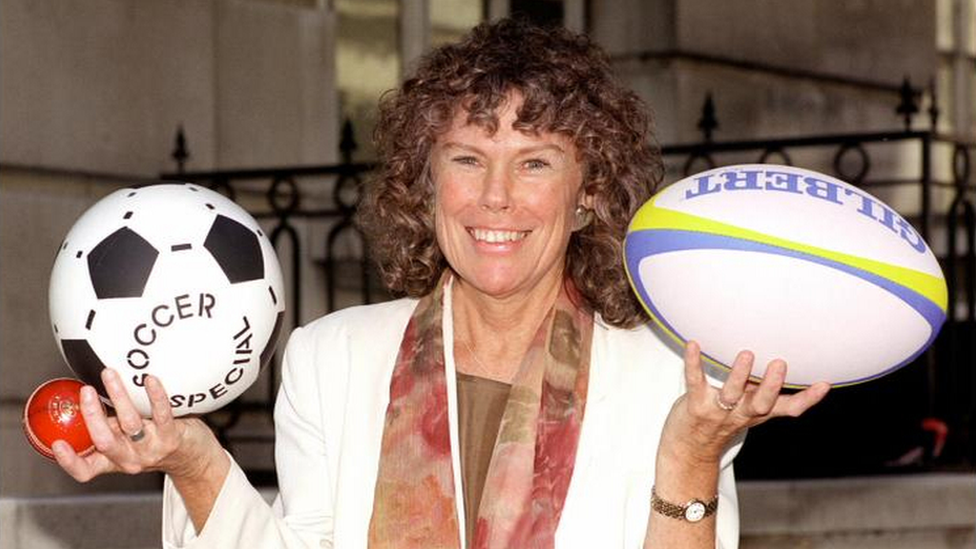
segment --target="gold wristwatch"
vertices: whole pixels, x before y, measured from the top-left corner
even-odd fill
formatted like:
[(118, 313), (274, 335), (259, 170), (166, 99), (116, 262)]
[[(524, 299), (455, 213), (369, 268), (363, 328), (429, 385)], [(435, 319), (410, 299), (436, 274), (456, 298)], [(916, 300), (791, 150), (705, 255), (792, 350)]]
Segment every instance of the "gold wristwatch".
[(710, 500), (706, 502), (697, 499), (693, 499), (684, 505), (679, 505), (665, 500), (659, 497), (654, 486), (652, 487), (651, 506), (653, 510), (665, 516), (676, 519), (686, 521), (692, 523), (696, 523), (715, 513), (718, 506), (718, 495), (716, 495)]

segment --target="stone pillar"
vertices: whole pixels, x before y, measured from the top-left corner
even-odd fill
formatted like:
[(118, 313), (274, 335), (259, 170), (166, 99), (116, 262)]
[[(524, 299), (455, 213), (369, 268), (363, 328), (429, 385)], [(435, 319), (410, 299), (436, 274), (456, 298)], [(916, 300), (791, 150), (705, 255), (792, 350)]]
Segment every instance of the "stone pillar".
[(411, 73), (416, 63), (428, 48), (430, 33), (429, 0), (401, 0), (399, 4), (399, 43), (401, 76)]
[(587, 31), (586, 12), (585, 0), (563, 0), (564, 11), (563, 22), (564, 26), (568, 29), (575, 32), (582, 33)]
[(972, 43), (975, 38), (968, 31), (968, 27), (976, 16), (976, 3), (971, 0), (953, 0), (953, 32), (954, 42), (952, 68), (953, 76), (953, 107), (954, 115), (953, 126), (958, 136), (976, 137), (976, 112), (974, 112), (972, 99), (976, 91), (973, 87), (974, 75), (976, 71), (968, 52), (974, 51), (976, 44)]
[(504, 18), (509, 15), (510, 4), (509, 0), (486, 0), (487, 4), (487, 8), (488, 20), (493, 21)]

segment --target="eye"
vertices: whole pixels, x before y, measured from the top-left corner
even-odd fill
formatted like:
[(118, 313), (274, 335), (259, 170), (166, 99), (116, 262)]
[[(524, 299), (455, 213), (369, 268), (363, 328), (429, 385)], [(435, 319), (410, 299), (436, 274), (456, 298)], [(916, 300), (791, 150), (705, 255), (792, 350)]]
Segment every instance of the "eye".
[(479, 163), (476, 157), (468, 155), (460, 155), (451, 158), (451, 161), (454, 163), (466, 166), (475, 166)]
[(530, 170), (540, 170), (546, 168), (550, 166), (549, 162), (543, 159), (537, 158), (526, 160), (523, 164), (524, 167)]

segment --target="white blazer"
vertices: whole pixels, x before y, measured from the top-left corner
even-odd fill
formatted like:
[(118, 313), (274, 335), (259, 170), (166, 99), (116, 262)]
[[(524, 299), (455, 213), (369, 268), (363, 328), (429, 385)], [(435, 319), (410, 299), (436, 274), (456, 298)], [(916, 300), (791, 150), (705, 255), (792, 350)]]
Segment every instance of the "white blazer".
[[(197, 536), (180, 496), (167, 476), (164, 487), (163, 548), (365, 549), (392, 371), (404, 330), (417, 300), (403, 299), (381, 304), (351, 308), (333, 313), (293, 332), (286, 348), (281, 385), (275, 407), (276, 442), (275, 451), (280, 494), (269, 507), (234, 462), (205, 526)], [(593, 335), (589, 389), (574, 471), (555, 538), (556, 549), (641, 548), (647, 524), (657, 448), (663, 424), (675, 399), (684, 392), (682, 357), (648, 327), (628, 331), (607, 326), (597, 317)], [(741, 446), (741, 440), (724, 455), (719, 485), (720, 502), (717, 514), (718, 548), (731, 549), (738, 547), (738, 507), (731, 463)], [(455, 383), (447, 383), (458, 520), (462, 539), (465, 531), (459, 460)], [(445, 342), (453, 339), (450, 294), (447, 290), (443, 325)], [(452, 345), (444, 345), (447, 379), (456, 376)]]

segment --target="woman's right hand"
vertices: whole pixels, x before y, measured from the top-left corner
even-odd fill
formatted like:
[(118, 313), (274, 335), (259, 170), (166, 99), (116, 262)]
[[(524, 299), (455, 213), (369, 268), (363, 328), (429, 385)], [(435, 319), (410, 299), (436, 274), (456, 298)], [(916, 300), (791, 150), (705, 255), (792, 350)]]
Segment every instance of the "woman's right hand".
[(102, 372), (102, 380), (116, 413), (114, 417), (108, 416), (93, 387), (87, 385), (81, 389), (81, 411), (96, 450), (83, 458), (65, 441), (57, 441), (51, 446), (58, 464), (71, 476), (79, 482), (86, 482), (102, 474), (117, 472), (132, 474), (154, 471), (166, 473), (177, 479), (189, 479), (202, 476), (213, 467), (215, 461), (226, 457), (216, 438), (204, 422), (198, 418), (174, 418), (167, 394), (161, 382), (153, 376), (145, 377), (145, 388), (151, 404), (152, 419), (142, 419), (123, 386), (118, 373), (106, 367)]

